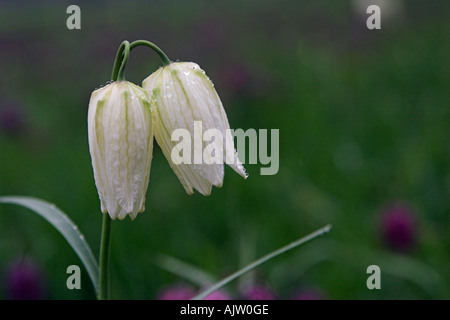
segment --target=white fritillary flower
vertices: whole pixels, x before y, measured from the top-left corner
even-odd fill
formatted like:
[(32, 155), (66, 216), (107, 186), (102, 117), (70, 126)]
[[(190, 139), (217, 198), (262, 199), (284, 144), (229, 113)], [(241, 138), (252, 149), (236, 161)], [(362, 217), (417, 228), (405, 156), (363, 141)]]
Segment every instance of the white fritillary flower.
[[(173, 62), (160, 68), (143, 81), (143, 87), (149, 94), (152, 101), (155, 137), (169, 163), (188, 194), (192, 194), (194, 188), (204, 195), (210, 195), (212, 186), (221, 187), (223, 182), (224, 174), (224, 161), (237, 172), (246, 179), (245, 169), (238, 159), (226, 114), (219, 97), (212, 83), (205, 73), (197, 64), (190, 62)], [(191, 137), (199, 137), (201, 141), (190, 141), (187, 148), (182, 151), (192, 150), (192, 154), (184, 154), (180, 156), (186, 161), (177, 162), (172, 158), (180, 143), (172, 135), (177, 130), (183, 130), (189, 133)], [(212, 141), (215, 145), (215, 151), (208, 153), (208, 141)], [(194, 155), (200, 155), (200, 160)]]
[(90, 99), (88, 115), (88, 125), (89, 147), (92, 160), (95, 181), (101, 204), (101, 211), (110, 215), (111, 219), (124, 219), (128, 214), (133, 221), (138, 213), (144, 211), (152, 157), (153, 142), (152, 117), (150, 103), (147, 93), (142, 88), (127, 81), (116, 81), (93, 92)]

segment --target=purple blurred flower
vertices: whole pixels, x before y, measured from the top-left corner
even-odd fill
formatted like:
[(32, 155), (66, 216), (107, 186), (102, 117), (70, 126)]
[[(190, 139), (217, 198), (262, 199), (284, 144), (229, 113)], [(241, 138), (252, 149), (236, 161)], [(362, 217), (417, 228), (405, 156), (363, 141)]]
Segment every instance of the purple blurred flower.
[(162, 290), (158, 297), (158, 300), (188, 300), (194, 297), (196, 294), (195, 290), (190, 287), (191, 286), (183, 285), (175, 285)]
[(23, 112), (18, 104), (12, 103), (8, 103), (6, 107), (2, 107), (0, 110), (0, 130), (6, 133), (11, 134), (18, 134), (23, 128), (24, 124), (24, 120)]
[(213, 292), (204, 298), (203, 300), (231, 300), (231, 298), (226, 292), (218, 290)]
[(39, 300), (45, 298), (45, 281), (42, 273), (31, 259), (22, 259), (11, 264), (8, 268), (6, 274), (6, 295), (8, 299), (17, 300)]
[(263, 285), (256, 285), (243, 290), (242, 296), (244, 300), (275, 300), (275, 296), (273, 292), (267, 287)]
[(322, 292), (321, 292), (317, 289), (304, 289), (300, 290), (293, 295), (292, 300), (323, 300), (324, 298), (324, 296)]
[(389, 206), (382, 212), (381, 223), (381, 234), (384, 242), (392, 249), (402, 251), (408, 251), (414, 246), (416, 239), (416, 233), (415, 226), (416, 222), (413, 211), (405, 204), (397, 203)]
[(252, 76), (249, 70), (244, 64), (230, 62), (226, 63), (218, 70), (217, 81), (220, 86), (226, 88), (226, 90), (235, 96), (245, 94), (249, 94), (251, 90), (252, 82)]
[(228, 26), (226, 25), (216, 17), (200, 20), (195, 28), (195, 32), (196, 36), (195, 38), (198, 43), (197, 47), (201, 48), (200, 52), (222, 51), (227, 48), (228, 38), (228, 31), (227, 33)]

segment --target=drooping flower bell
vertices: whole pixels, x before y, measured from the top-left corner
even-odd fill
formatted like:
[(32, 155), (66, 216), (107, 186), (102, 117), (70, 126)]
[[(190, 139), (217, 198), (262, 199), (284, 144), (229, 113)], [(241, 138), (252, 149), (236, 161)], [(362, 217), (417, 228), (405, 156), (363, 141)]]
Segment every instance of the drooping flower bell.
[(127, 81), (115, 81), (93, 92), (90, 99), (88, 115), (88, 125), (89, 145), (93, 168), (95, 181), (101, 203), (101, 211), (110, 215), (111, 219), (124, 219), (128, 214), (133, 221), (138, 213), (144, 211), (146, 193), (148, 185), (151, 164), (153, 144), (152, 117), (149, 98), (145, 90)]
[[(169, 163), (188, 194), (192, 194), (194, 188), (204, 195), (209, 195), (213, 186), (222, 187), (224, 175), (224, 163), (230, 165), (237, 173), (246, 178), (245, 170), (236, 153), (232, 136), (226, 113), (213, 84), (202, 69), (197, 64), (190, 62), (172, 62), (160, 68), (143, 81), (143, 87), (149, 94), (152, 101), (155, 137)], [(174, 137), (175, 130), (183, 130), (188, 135), (176, 133)], [(175, 161), (174, 154), (178, 158), (182, 157), (182, 161)], [(180, 144), (185, 147), (180, 148)]]

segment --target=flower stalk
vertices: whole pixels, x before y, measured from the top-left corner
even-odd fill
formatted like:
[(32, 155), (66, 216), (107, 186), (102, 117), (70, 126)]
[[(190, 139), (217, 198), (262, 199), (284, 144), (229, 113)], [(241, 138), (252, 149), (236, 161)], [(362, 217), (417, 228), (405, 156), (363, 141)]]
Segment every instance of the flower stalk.
[(103, 220), (101, 242), (100, 248), (99, 271), (99, 287), (98, 300), (106, 300), (109, 298), (108, 279), (109, 250), (110, 246), (111, 224), (111, 220), (108, 214), (106, 212), (103, 216)]
[(157, 46), (151, 42), (144, 40), (139, 40), (132, 42), (130, 45), (130, 51), (136, 47), (139, 46), (145, 46), (150, 48), (156, 52), (159, 55), (163, 62), (163, 66), (166, 66), (170, 64), (171, 62), (170, 60), (164, 52)]
[(115, 60), (111, 77), (111, 81), (124, 80), (124, 71), (129, 55), (130, 49), (130, 45), (128, 41), (123, 41), (119, 47)]

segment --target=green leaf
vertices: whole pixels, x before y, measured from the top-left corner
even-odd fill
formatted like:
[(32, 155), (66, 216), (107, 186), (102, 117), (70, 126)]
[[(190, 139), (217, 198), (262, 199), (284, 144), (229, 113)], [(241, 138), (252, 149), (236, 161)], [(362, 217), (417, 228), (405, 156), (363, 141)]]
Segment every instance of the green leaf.
[(20, 196), (2, 196), (0, 199), (0, 203), (14, 204), (22, 206), (29, 209), (42, 217), (55, 227), (66, 240), (81, 260), (89, 275), (93, 284), (96, 293), (98, 293), (99, 274), (98, 273), (98, 264), (84, 236), (70, 218), (63, 212), (54, 205), (42, 200), (35, 198)]
[(182, 261), (176, 258), (162, 254), (159, 254), (156, 258), (154, 262), (156, 265), (163, 269), (179, 276), (201, 287), (211, 284), (216, 282), (216, 279), (205, 271), (199, 268)]
[(261, 265), (266, 262), (301, 245), (305, 243), (310, 241), (315, 238), (329, 232), (331, 228), (331, 225), (326, 225), (326, 226), (285, 246), (276, 250), (253, 262), (249, 264), (245, 267), (237, 271), (220, 281), (210, 287), (193, 298), (193, 300), (200, 300), (206, 297), (213, 292), (221, 288), (237, 278)]

